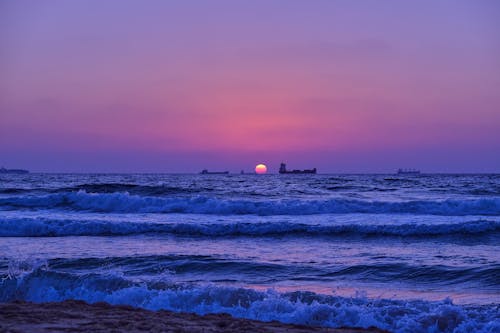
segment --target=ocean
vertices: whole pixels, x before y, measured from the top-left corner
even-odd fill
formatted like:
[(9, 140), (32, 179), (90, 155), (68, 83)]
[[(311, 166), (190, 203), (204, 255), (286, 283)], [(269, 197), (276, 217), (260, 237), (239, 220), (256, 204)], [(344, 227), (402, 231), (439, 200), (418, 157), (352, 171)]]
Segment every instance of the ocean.
[(91, 174), (2, 174), (0, 178), (0, 302), (19, 300), (42, 302), (76, 299), (91, 302), (103, 301), (154, 310), (162, 309), (203, 314), (225, 312), (237, 317), (333, 327), (348, 326), (374, 326), (394, 332), (500, 332), (500, 175), (272, 175)]

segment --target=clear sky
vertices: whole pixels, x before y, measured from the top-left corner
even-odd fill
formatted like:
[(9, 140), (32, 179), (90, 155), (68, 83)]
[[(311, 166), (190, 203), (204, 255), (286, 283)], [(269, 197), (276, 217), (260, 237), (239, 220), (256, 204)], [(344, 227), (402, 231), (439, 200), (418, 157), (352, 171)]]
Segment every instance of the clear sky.
[(257, 0), (253, 1), (146, 1), (102, 0), (48, 1), (0, 0), (0, 166), (26, 168), (36, 171), (119, 172), (195, 172), (205, 168), (216, 170), (251, 171), (258, 162), (266, 163), (271, 172), (276, 172), (282, 160), (292, 168), (318, 168), (318, 172), (392, 172), (401, 167), (413, 167), (429, 172), (500, 172), (500, 1), (292, 1)]

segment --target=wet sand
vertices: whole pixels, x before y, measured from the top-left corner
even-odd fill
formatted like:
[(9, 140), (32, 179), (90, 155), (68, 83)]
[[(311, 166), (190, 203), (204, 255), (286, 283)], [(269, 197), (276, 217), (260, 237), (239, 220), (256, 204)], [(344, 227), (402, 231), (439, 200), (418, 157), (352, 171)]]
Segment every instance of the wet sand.
[(69, 300), (69, 301), (39, 304), (24, 302), (0, 303), (0, 332), (146, 332), (199, 333), (228, 332), (235, 333), (244, 332), (295, 333), (318, 332), (341, 333), (381, 333), (386, 331), (373, 328), (366, 329), (356, 328), (324, 328), (285, 324), (277, 322), (263, 322), (245, 319), (234, 318), (227, 314), (211, 314), (202, 316), (188, 313), (176, 313), (168, 311), (151, 311), (125, 306), (116, 306), (105, 303), (90, 304), (80, 301)]

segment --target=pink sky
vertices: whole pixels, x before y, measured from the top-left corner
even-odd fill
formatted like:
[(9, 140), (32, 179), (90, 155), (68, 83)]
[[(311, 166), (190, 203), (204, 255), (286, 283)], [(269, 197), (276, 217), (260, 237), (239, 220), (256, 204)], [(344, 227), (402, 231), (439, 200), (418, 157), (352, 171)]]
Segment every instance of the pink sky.
[(257, 163), (265, 162), (271, 171), (276, 171), (282, 159), (297, 168), (318, 167), (320, 172), (391, 172), (400, 167), (414, 167), (430, 172), (500, 172), (500, 4), (496, 1), (359, 1), (189, 1), (21, 1), (0, 1), (0, 166), (28, 168), (37, 171), (195, 172), (205, 168), (251, 171)]

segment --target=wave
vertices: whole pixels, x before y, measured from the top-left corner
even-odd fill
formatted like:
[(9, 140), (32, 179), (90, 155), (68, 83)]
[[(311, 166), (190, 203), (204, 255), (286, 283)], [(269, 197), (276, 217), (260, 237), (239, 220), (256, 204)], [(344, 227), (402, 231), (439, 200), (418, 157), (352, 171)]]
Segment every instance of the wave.
[(168, 276), (188, 274), (192, 279), (200, 275), (205, 279), (209, 278), (213, 281), (231, 281), (244, 282), (248, 284), (263, 284), (275, 282), (278, 275), (283, 280), (306, 281), (337, 282), (343, 280), (369, 280), (375, 282), (387, 283), (391, 281), (400, 281), (412, 284), (429, 284), (433, 286), (468, 285), (474, 285), (488, 288), (500, 286), (500, 265), (456, 266), (434, 265), (413, 265), (403, 262), (381, 262), (374, 259), (370, 264), (334, 265), (329, 265), (273, 263), (239, 259), (234, 259), (204, 255), (152, 255), (146, 256), (67, 259), (59, 258), (42, 261), (38, 260), (25, 262), (0, 260), (0, 271), (6, 271), (8, 277), (15, 277), (30, 271), (30, 267), (41, 267), (58, 272), (88, 272), (100, 273), (104, 271), (121, 272), (126, 271), (128, 275), (139, 276), (155, 276), (159, 274), (163, 277)]
[(465, 236), (471, 237), (492, 236), (500, 231), (500, 221), (479, 220), (451, 223), (427, 224), (423, 223), (385, 224), (312, 224), (285, 222), (244, 222), (226, 223), (222, 222), (202, 223), (157, 223), (135, 222), (123, 222), (100, 220), (53, 219), (41, 217), (35, 218), (0, 218), (1, 227), (0, 237), (40, 237), (63, 236), (116, 236), (150, 234), (167, 234), (185, 236), (204, 236), (217, 237), (240, 236), (315, 236), (319, 237), (352, 236), (370, 236), (425, 237), (433, 236), (438, 237)]
[(190, 188), (161, 185), (143, 185), (128, 183), (89, 183), (87, 184), (80, 184), (75, 186), (54, 188), (52, 187), (46, 188), (42, 187), (24, 188), (0, 188), (0, 194), (36, 193), (62, 193), (84, 191), (90, 193), (104, 193), (127, 192), (133, 194), (142, 195), (157, 196), (175, 194), (188, 194), (206, 192), (214, 190), (210, 188)]
[(62, 301), (69, 299), (83, 300), (91, 303), (103, 301), (112, 304), (125, 304), (152, 310), (162, 309), (183, 312), (194, 312), (199, 314), (216, 313), (228, 313), (237, 317), (268, 321), (276, 320), (287, 323), (332, 327), (350, 326), (365, 327), (373, 326), (399, 333), (420, 332), (442, 332), (463, 333), (467, 332), (490, 333), (497, 332), (500, 328), (499, 309), (497, 305), (467, 306), (456, 305), (449, 299), (436, 302), (421, 300), (411, 300), (371, 299), (361, 296), (348, 298), (297, 291), (297, 292), (280, 293), (274, 290), (260, 291), (251, 289), (208, 284), (175, 284), (168, 281), (151, 283), (137, 283), (118, 275), (102, 275), (94, 274), (80, 275), (52, 272), (42, 268), (36, 268), (30, 273), (17, 277), (3, 279), (0, 283), (0, 302), (19, 300), (38, 302)]
[(33, 189), (14, 188), (13, 188), (0, 188), (0, 194), (13, 194), (28, 193), (34, 191)]
[(58, 192), (75, 191), (84, 191), (90, 193), (103, 193), (126, 192), (133, 194), (155, 196), (174, 194), (186, 194), (212, 191), (212, 188), (189, 188), (172, 186), (162, 185), (145, 185), (121, 183), (90, 183), (88, 184), (83, 184), (68, 188), (62, 188), (57, 190)]
[(99, 212), (140, 213), (188, 213), (230, 215), (239, 214), (276, 215), (304, 215), (334, 213), (389, 213), (445, 215), (452, 216), (475, 215), (500, 215), (500, 198), (491, 198), (431, 201), (425, 200), (418, 200), (398, 202), (374, 201), (332, 198), (321, 200), (307, 200), (291, 199), (259, 201), (255, 200), (231, 200), (214, 197), (201, 196), (181, 197), (161, 197), (132, 195), (128, 193), (89, 193), (82, 190), (76, 192), (60, 193), (44, 195), (34, 195), (7, 197), (0, 198), (0, 205), (1, 209), (38, 208), (49, 209), (53, 208), (79, 210)]

